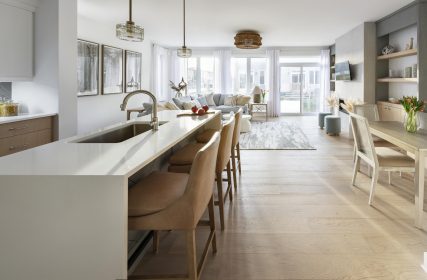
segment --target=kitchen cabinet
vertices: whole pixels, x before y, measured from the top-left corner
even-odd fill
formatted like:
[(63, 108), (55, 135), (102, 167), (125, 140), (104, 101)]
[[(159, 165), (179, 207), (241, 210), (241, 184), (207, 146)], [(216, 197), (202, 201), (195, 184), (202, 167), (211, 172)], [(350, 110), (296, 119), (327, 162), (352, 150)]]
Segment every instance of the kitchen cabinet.
[(32, 80), (33, 76), (33, 32), (33, 23), (34, 13), (26, 9), (14, 6), (0, 2), (0, 81), (21, 81)]
[(382, 121), (395, 121), (402, 122), (403, 124), (405, 113), (402, 106), (403, 105), (391, 103), (389, 102), (380, 101), (377, 103), (381, 122)]

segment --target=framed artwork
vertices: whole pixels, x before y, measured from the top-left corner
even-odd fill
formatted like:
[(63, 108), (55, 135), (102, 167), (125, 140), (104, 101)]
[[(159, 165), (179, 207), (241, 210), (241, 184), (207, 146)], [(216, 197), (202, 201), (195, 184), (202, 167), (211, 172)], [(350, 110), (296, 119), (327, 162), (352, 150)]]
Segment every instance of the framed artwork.
[(123, 93), (123, 50), (121, 49), (105, 45), (103, 45), (102, 48), (102, 94), (114, 94)]
[(126, 50), (125, 53), (125, 92), (130, 92), (141, 89), (141, 84), (142, 76), (141, 72), (142, 62), (142, 54), (140, 53)]
[(79, 39), (77, 43), (78, 55), (77, 69), (78, 87), (78, 96), (91, 96), (99, 94), (99, 44)]

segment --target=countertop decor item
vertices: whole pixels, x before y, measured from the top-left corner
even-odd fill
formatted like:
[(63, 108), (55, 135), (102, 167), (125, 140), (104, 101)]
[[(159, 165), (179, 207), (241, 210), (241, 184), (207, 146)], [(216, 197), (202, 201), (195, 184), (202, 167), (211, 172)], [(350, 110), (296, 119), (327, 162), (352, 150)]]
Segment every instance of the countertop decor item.
[(135, 24), (132, 20), (132, 0), (129, 0), (129, 19), (126, 23), (118, 24), (116, 26), (116, 37), (122, 40), (136, 42), (142, 42), (144, 39), (144, 29), (141, 27)]
[(187, 49), (186, 42), (186, 0), (183, 0), (183, 45), (179, 50), (178, 48), (177, 53), (178, 57), (184, 58), (188, 58), (192, 56), (192, 50), (188, 48)]
[(176, 85), (171, 81), (169, 81), (170, 88), (176, 92), (175, 98), (176, 97), (178, 98), (183, 96), (183, 95), (182, 91), (184, 90), (186, 96), (187, 85), (188, 85), (185, 81), (183, 77), (182, 78), (181, 82), (177, 85)]
[(425, 105), (424, 101), (420, 100), (419, 101), (417, 97), (409, 97), (404, 96), (400, 101), (400, 102), (404, 108), (405, 112), (406, 112), (404, 124), (406, 131), (413, 133), (417, 132), (419, 122), (417, 113), (420, 112), (424, 111)]
[(391, 103), (396, 104), (400, 104), (400, 100), (396, 98), (390, 98), (387, 100)]
[(19, 103), (15, 103), (11, 100), (6, 99), (2, 99), (1, 101), (0, 99), (0, 117), (4, 117), (17, 116), (18, 114)]
[(387, 44), (389, 45), (387, 45), (382, 49), (382, 53), (383, 55), (387, 55), (392, 53), (396, 50), (395, 49), (392, 45)]
[(234, 38), (235, 42), (235, 46), (240, 49), (257, 49), (261, 47), (262, 45), (262, 38), (259, 33), (258, 33), (254, 31), (240, 31), (242, 32), (238, 32)]

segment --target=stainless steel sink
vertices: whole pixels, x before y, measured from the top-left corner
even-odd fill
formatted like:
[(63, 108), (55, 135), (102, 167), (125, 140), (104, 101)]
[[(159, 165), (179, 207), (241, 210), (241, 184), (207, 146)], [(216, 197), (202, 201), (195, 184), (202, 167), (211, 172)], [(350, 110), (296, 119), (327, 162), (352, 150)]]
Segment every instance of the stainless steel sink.
[[(118, 143), (123, 142), (129, 139), (148, 131), (152, 130), (151, 124), (146, 123), (133, 123), (135, 124), (130, 124), (119, 128), (115, 130), (110, 131), (76, 142), (78, 143)], [(159, 125), (165, 124), (167, 122), (160, 122)]]

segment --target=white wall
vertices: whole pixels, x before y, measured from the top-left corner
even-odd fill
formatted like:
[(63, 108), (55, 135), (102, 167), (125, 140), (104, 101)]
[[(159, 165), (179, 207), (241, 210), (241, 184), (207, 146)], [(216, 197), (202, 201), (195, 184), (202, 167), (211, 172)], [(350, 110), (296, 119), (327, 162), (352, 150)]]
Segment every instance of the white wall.
[[(110, 22), (105, 22), (95, 21), (79, 15), (78, 20), (78, 38), (102, 44), (118, 47), (127, 50), (137, 51), (142, 53), (142, 89), (150, 89), (151, 42), (146, 36), (142, 43), (129, 42), (117, 39), (115, 35), (115, 25)], [(122, 121), (126, 120), (126, 112), (122, 112), (119, 107), (125, 95), (123, 94), (113, 94), (111, 95), (103, 95), (80, 97), (78, 99), (78, 133), (85, 133)], [(137, 107), (141, 107), (143, 102), (149, 100), (145, 97), (141, 96), (135, 96), (128, 102), (128, 108)], [(124, 17), (123, 21), (127, 20)]]
[[(396, 51), (400, 51), (405, 50), (406, 44), (408, 44), (411, 37), (414, 38), (414, 47), (417, 48), (417, 26), (416, 25), (394, 32), (389, 35), (389, 44), (395, 47)], [(400, 98), (404, 96), (418, 96), (418, 88), (417, 84), (393, 83), (389, 83), (389, 97)], [(393, 59), (389, 61), (389, 68), (399, 72), (399, 74), (403, 76), (404, 68), (417, 64), (417, 56), (410, 56), (397, 59)]]

